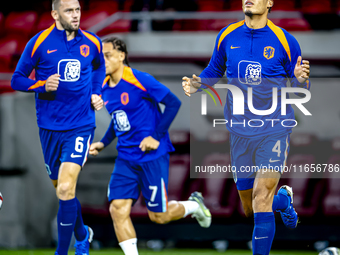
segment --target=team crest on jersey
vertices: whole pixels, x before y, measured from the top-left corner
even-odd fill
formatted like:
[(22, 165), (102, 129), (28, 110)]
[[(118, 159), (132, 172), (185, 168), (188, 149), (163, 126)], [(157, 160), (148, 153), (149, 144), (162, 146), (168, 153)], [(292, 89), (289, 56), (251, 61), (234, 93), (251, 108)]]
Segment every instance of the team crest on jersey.
[(270, 46), (268, 46), (264, 48), (264, 52), (263, 54), (265, 58), (269, 60), (270, 59), (274, 57), (275, 50), (276, 49)]
[(115, 126), (118, 132), (119, 131), (129, 131), (131, 128), (131, 126), (126, 113), (122, 110), (117, 110), (112, 113), (112, 117), (114, 121)]
[(129, 102), (129, 94), (126, 92), (125, 92), (121, 94), (121, 102), (123, 105), (127, 105)]
[(260, 63), (258, 62), (248, 61), (242, 60), (244, 61), (240, 61), (238, 67), (239, 77), (238, 77), (240, 82), (244, 84), (253, 85), (258, 85), (260, 84), (262, 80), (261, 75), (262, 71), (262, 67)]
[(90, 51), (90, 47), (87, 45), (81, 45), (80, 48), (80, 52), (82, 56), (87, 57), (89, 55)]
[(73, 82), (79, 80), (80, 77), (81, 65), (80, 61), (76, 59), (63, 59), (59, 61), (58, 66), (58, 73), (60, 76), (60, 81)]

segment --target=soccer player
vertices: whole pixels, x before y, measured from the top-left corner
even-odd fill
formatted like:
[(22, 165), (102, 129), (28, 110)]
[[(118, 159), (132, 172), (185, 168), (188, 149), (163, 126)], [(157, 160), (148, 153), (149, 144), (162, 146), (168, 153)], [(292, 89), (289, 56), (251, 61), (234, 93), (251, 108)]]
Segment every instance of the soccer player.
[[(207, 228), (211, 223), (210, 211), (204, 205), (202, 195), (198, 192), (192, 193), (188, 201), (167, 201), (167, 197), (169, 166), (169, 152), (175, 151), (169, 139), (168, 129), (180, 108), (181, 102), (170, 90), (148, 74), (129, 67), (127, 49), (125, 43), (117, 38), (108, 38), (103, 41), (103, 49), (107, 76), (103, 84), (102, 94), (106, 107), (112, 118), (111, 122), (106, 133), (100, 142), (93, 143), (90, 148), (90, 154), (95, 156), (118, 136), (117, 149), (118, 153), (108, 190), (108, 199), (110, 203), (110, 212), (117, 238), (122, 249), (126, 255), (138, 255), (136, 233), (130, 218), (131, 207), (138, 198), (141, 190), (146, 202), (149, 218), (156, 223), (163, 224), (183, 218), (190, 214), (197, 219), (201, 226)], [(159, 103), (165, 105), (164, 113), (160, 112)]]
[[(52, 4), (52, 10), (51, 14), (55, 21), (52, 26), (34, 36), (28, 43), (19, 61), (12, 78), (11, 84), (13, 89), (26, 92), (35, 92), (37, 120), (42, 148), (47, 172), (56, 190), (56, 194), (59, 200), (59, 208), (57, 217), (58, 225), (58, 244), (55, 254), (60, 255), (67, 255), (73, 231), (76, 238), (76, 254), (89, 254), (89, 245), (93, 236), (93, 231), (83, 223), (80, 204), (75, 195), (76, 186), (79, 173), (86, 161), (89, 148), (92, 141), (95, 127), (95, 111), (102, 108), (103, 102), (100, 96), (102, 81), (105, 77), (105, 62), (102, 50), (101, 40), (93, 34), (79, 29), (79, 25), (81, 13), (78, 0), (54, 0)], [(28, 78), (34, 68), (36, 81)]]
[[(289, 137), (294, 125), (294, 111), (290, 104), (286, 107), (287, 115), (281, 115), (281, 89), (286, 86), (287, 79), (289, 79), (292, 87), (310, 89), (309, 74), (311, 69), (307, 60), (302, 61), (301, 52), (298, 42), (293, 36), (283, 29), (274, 25), (267, 17), (274, 3), (272, 0), (242, 0), (242, 4), (245, 15), (245, 20), (231, 24), (221, 30), (217, 37), (215, 48), (209, 64), (198, 77), (194, 74), (192, 78), (184, 77), (182, 84), (185, 94), (189, 96), (201, 88), (208, 88), (203, 84), (214, 85), (225, 73), (229, 83), (241, 89), (247, 101), (247, 89), (252, 87), (252, 104), (255, 109), (264, 111), (271, 108), (273, 102), (272, 98), (273, 90), (278, 89), (278, 102), (276, 110), (270, 114), (258, 115), (252, 113), (248, 104), (244, 101), (245, 115), (233, 115), (233, 104), (238, 98), (228, 91), (224, 113), (230, 135), (231, 156), (232, 164), (236, 169), (234, 178), (244, 210), (246, 216), (251, 217), (253, 214), (255, 223), (252, 242), (253, 254), (260, 255), (268, 255), (270, 250), (275, 231), (275, 224), (274, 211), (279, 211), (285, 225), (292, 229), (297, 226), (298, 218), (293, 206), (293, 193), (291, 187), (283, 186), (279, 189), (278, 194), (274, 195), (282, 171), (264, 171), (270, 167), (280, 169), (285, 166), (289, 148)], [(243, 171), (247, 167), (256, 167), (257, 171)], [(248, 121), (253, 119), (260, 121), (247, 126)], [(287, 119), (293, 120), (284, 122), (286, 124), (281, 126), (282, 121)], [(270, 118), (274, 121), (265, 121)]]

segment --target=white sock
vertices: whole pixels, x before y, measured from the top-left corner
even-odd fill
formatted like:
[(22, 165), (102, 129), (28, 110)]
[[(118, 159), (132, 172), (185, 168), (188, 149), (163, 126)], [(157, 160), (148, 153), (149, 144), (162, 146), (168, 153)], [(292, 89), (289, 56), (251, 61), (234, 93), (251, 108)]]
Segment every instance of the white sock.
[(134, 238), (127, 240), (119, 243), (119, 244), (123, 251), (125, 255), (138, 255), (137, 242), (137, 238)]
[(193, 213), (199, 208), (199, 204), (197, 202), (193, 201), (179, 201), (178, 203), (182, 204), (183, 205), (185, 209), (185, 213), (183, 217), (184, 218), (188, 215), (189, 215)]

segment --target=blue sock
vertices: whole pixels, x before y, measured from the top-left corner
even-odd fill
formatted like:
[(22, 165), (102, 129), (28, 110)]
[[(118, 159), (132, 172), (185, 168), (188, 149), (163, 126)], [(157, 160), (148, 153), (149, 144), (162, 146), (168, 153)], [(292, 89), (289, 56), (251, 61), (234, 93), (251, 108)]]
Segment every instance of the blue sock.
[(287, 208), (289, 204), (287, 203), (289, 203), (289, 199), (285, 196), (281, 194), (277, 195), (274, 195), (273, 203), (272, 208), (273, 212), (275, 212), (277, 210), (283, 210)]
[(58, 230), (58, 242), (57, 251), (58, 255), (66, 255), (68, 254), (68, 250), (72, 236), (77, 216), (77, 206), (75, 198), (70, 200), (59, 200), (59, 208), (57, 216)]
[(81, 206), (79, 201), (76, 197), (77, 211), (77, 219), (76, 219), (74, 231), (75, 237), (77, 241), (83, 241), (86, 237), (87, 234), (84, 223), (83, 222), (81, 211)]
[(260, 212), (254, 214), (254, 220), (255, 224), (253, 232), (252, 245), (253, 251), (253, 255), (269, 255), (269, 254), (274, 236), (275, 232), (275, 220), (274, 213), (272, 212)]

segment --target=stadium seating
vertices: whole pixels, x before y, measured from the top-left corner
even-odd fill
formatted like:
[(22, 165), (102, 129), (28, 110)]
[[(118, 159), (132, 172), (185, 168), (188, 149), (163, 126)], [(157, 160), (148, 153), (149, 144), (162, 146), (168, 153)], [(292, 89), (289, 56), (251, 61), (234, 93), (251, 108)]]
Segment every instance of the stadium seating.
[(96, 24), (104, 20), (109, 16), (109, 12), (107, 11), (94, 11), (90, 10), (92, 11), (85, 11), (82, 13), (81, 22), (81, 28), (85, 30), (87, 30)]
[(130, 30), (131, 25), (131, 21), (129, 20), (118, 20), (105, 28), (97, 32), (98, 37), (99, 36), (104, 36), (113, 33), (118, 33), (129, 32)]
[(170, 139), (175, 149), (175, 153), (177, 154), (181, 154), (186, 153), (189, 151), (190, 151), (190, 142), (194, 142), (194, 138), (190, 133), (189, 131), (185, 130), (171, 130), (169, 133)]
[(13, 61), (13, 56), (16, 52), (19, 43), (16, 39), (9, 36), (6, 37), (1, 39), (0, 40), (0, 72), (9, 72), (13, 70), (13, 66), (12, 59)]
[[(200, 176), (202, 184), (201, 186), (204, 199), (206, 205), (210, 210), (213, 216), (220, 217), (230, 217), (235, 210), (238, 201), (238, 197), (236, 188), (233, 181), (232, 173), (229, 171), (223, 171), (219, 172), (216, 172), (212, 174), (205, 172), (201, 172), (199, 176)], [(230, 167), (230, 155), (227, 153), (213, 153), (208, 155), (204, 158), (202, 163), (203, 167), (213, 166), (217, 166), (217, 165), (226, 170), (229, 165)]]
[(294, 197), (294, 207), (300, 216), (310, 217), (314, 215), (319, 208), (324, 184), (323, 180), (316, 179), (316, 175), (314, 171), (311, 167), (312, 165), (317, 163), (314, 155), (310, 154), (305, 155), (301, 154), (297, 154), (289, 156), (287, 165), (288, 167), (292, 166), (289, 171), (283, 173), (280, 184), (278, 188), (283, 184), (293, 187)]
[(332, 13), (331, 2), (331, 0), (325, 0), (321, 1), (317, 0), (301, 0), (301, 4), (302, 8), (301, 9), (303, 13), (308, 14), (317, 14), (328, 13)]
[(210, 0), (198, 0), (197, 2), (199, 7), (199, 11), (221, 11), (223, 10), (225, 5), (223, 0), (212, 1)]
[(323, 199), (323, 212), (325, 216), (339, 216), (340, 214), (340, 187), (339, 183), (340, 173), (339, 169), (340, 167), (340, 154), (335, 154), (331, 156), (327, 162), (327, 164), (331, 165), (334, 167), (332, 171), (329, 169), (325, 173), (324, 177), (325, 177), (327, 182), (326, 189), (326, 193)]
[(90, 1), (89, 4), (89, 10), (92, 12), (107, 12), (110, 14), (112, 14), (118, 11), (118, 1), (102, 1), (98, 0), (100, 1)]
[(7, 34), (20, 34), (26, 36), (30, 36), (32, 32), (32, 30), (36, 22), (38, 17), (36, 12), (32, 11), (27, 11), (25, 12), (12, 12), (6, 17), (5, 26), (5, 30)]
[(190, 168), (190, 155), (188, 154), (185, 154), (181, 155), (171, 155), (170, 160), (169, 172), (169, 176), (168, 201), (175, 200), (181, 200), (186, 198), (182, 195), (185, 191), (185, 183), (188, 178), (189, 178)]
[(37, 25), (35, 27), (33, 34), (35, 34), (50, 27), (54, 22), (54, 20), (51, 15), (51, 12), (44, 12), (40, 17), (38, 20)]
[(271, 19), (272, 22), (276, 25), (285, 29), (289, 31), (310, 31), (311, 29), (310, 24), (303, 18), (285, 18), (281, 19)]

